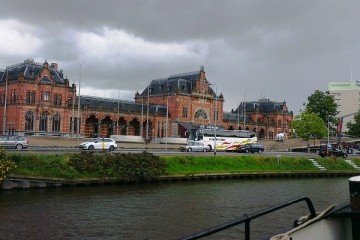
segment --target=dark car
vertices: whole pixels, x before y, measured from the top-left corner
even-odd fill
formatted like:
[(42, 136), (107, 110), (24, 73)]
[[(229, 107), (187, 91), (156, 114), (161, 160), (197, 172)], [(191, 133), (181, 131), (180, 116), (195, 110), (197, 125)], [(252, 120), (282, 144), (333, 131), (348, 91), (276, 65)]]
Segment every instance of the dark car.
[(242, 146), (240, 146), (237, 148), (237, 152), (242, 152), (247, 153), (251, 152), (252, 153), (256, 152), (261, 153), (264, 151), (264, 146), (262, 144), (248, 143), (250, 144), (246, 144)]
[(345, 158), (349, 155), (344, 151), (331, 146), (320, 146), (319, 151), (319, 156), (322, 157), (341, 157)]

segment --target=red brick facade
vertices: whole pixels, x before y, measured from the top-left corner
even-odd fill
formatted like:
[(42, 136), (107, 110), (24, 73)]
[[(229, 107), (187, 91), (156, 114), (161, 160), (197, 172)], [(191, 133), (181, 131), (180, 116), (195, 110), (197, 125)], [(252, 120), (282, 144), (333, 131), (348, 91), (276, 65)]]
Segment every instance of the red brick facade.
[[(118, 135), (129, 135), (147, 137), (153, 140), (169, 137), (186, 137), (189, 126), (214, 125), (228, 129), (248, 129), (257, 131), (259, 137), (272, 138), (279, 132), (286, 132), (291, 135), (292, 112), (288, 112), (285, 101), (280, 107), (274, 107), (272, 113), (259, 107), (246, 112), (245, 123), (234, 118), (235, 113), (224, 113), (223, 109), (224, 97), (216, 91), (208, 81), (203, 66), (199, 71), (171, 76), (167, 78), (158, 80), (152, 80), (148, 87), (140, 94), (136, 93), (134, 102), (93, 97), (77, 96), (75, 84), (69, 85), (69, 80), (63, 77), (62, 71), (58, 69), (58, 65), (53, 62), (50, 66), (46, 61), (42, 64), (36, 63), (31, 60), (27, 60), (23, 63), (7, 67), (5, 71), (0, 71), (0, 112), (3, 116), (0, 120), (1, 133), (10, 134), (45, 134), (74, 136), (78, 134), (87, 137)], [(78, 116), (80, 120), (78, 132)], [(169, 117), (167, 122), (167, 112)]]

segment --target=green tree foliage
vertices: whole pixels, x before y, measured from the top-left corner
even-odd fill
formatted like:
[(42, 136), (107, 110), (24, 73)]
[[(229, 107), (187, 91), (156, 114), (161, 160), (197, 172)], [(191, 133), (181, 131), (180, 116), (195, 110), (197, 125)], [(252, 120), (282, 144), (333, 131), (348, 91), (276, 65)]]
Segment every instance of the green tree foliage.
[(327, 134), (327, 129), (323, 120), (320, 116), (314, 113), (310, 112), (303, 112), (299, 115), (295, 116), (294, 120), (292, 123), (292, 128), (295, 129), (296, 134), (302, 138), (307, 141), (312, 137), (316, 139), (324, 138)]
[(348, 130), (348, 134), (355, 137), (360, 137), (360, 111), (354, 115), (354, 122), (351, 121), (347, 123)]
[(306, 112), (314, 113), (318, 115), (325, 123), (329, 120), (330, 122), (335, 123), (336, 121), (337, 109), (337, 105), (333, 96), (318, 90), (316, 90), (313, 94), (308, 97), (308, 102), (306, 105)]

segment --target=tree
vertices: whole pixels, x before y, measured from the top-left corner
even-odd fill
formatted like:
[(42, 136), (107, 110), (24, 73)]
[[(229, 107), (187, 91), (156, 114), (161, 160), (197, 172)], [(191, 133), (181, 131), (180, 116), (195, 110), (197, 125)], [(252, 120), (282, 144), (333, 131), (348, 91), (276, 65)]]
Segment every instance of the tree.
[(326, 124), (329, 120), (331, 123), (335, 123), (337, 119), (336, 120), (337, 110), (337, 105), (333, 96), (318, 90), (316, 90), (313, 94), (308, 97), (308, 104), (307, 102), (306, 107), (305, 111), (308, 112), (317, 114)]
[(307, 141), (311, 138), (317, 139), (321, 139), (327, 135), (327, 129), (323, 120), (320, 116), (314, 113), (304, 111), (306, 112), (303, 112), (299, 115), (295, 116), (294, 120), (292, 123), (292, 128), (294, 129), (298, 136), (302, 138)]
[(347, 123), (348, 130), (348, 134), (355, 137), (360, 137), (360, 111), (354, 115), (354, 123), (351, 121)]

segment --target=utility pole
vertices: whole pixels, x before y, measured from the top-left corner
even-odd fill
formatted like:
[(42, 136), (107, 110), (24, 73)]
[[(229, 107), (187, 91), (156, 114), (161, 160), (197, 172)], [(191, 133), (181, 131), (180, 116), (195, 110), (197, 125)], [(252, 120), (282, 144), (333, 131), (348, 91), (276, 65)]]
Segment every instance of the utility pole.
[(7, 106), (7, 100), (8, 84), (8, 69), (6, 66), (6, 75), (5, 82), (6, 80), (5, 89), (5, 93), (4, 106), (3, 123), (3, 135), (6, 135), (6, 122), (7, 118), (6, 120)]
[(216, 155), (216, 137), (217, 125), (216, 127), (218, 114), (217, 109), (217, 87), (216, 85), (215, 105), (215, 111), (214, 126), (214, 155)]
[(80, 64), (80, 72), (79, 85), (79, 89), (78, 104), (78, 108), (77, 123), (77, 132), (76, 137), (77, 135), (77, 141), (79, 141), (80, 127), (81, 127), (80, 120), (80, 91), (81, 75), (81, 62)]
[(244, 124), (243, 122), (244, 126), (244, 130), (246, 130), (246, 93), (245, 91), (244, 97), (243, 112), (243, 116), (244, 120), (243, 118)]
[(120, 89), (118, 95), (117, 110), (117, 114), (116, 129), (116, 135), (119, 135), (119, 131), (118, 133), (119, 127), (119, 109), (120, 103), (119, 105), (120, 97)]
[(165, 132), (166, 130), (165, 135), (165, 148), (167, 151), (168, 135), (168, 125), (169, 109), (169, 105), (168, 96), (169, 98), (168, 89), (168, 83), (167, 81), (166, 92), (166, 107), (167, 105), (166, 114), (166, 121)]
[(149, 100), (150, 84), (152, 83), (148, 84), (147, 99), (147, 109), (146, 124), (146, 144), (148, 143), (149, 135)]

